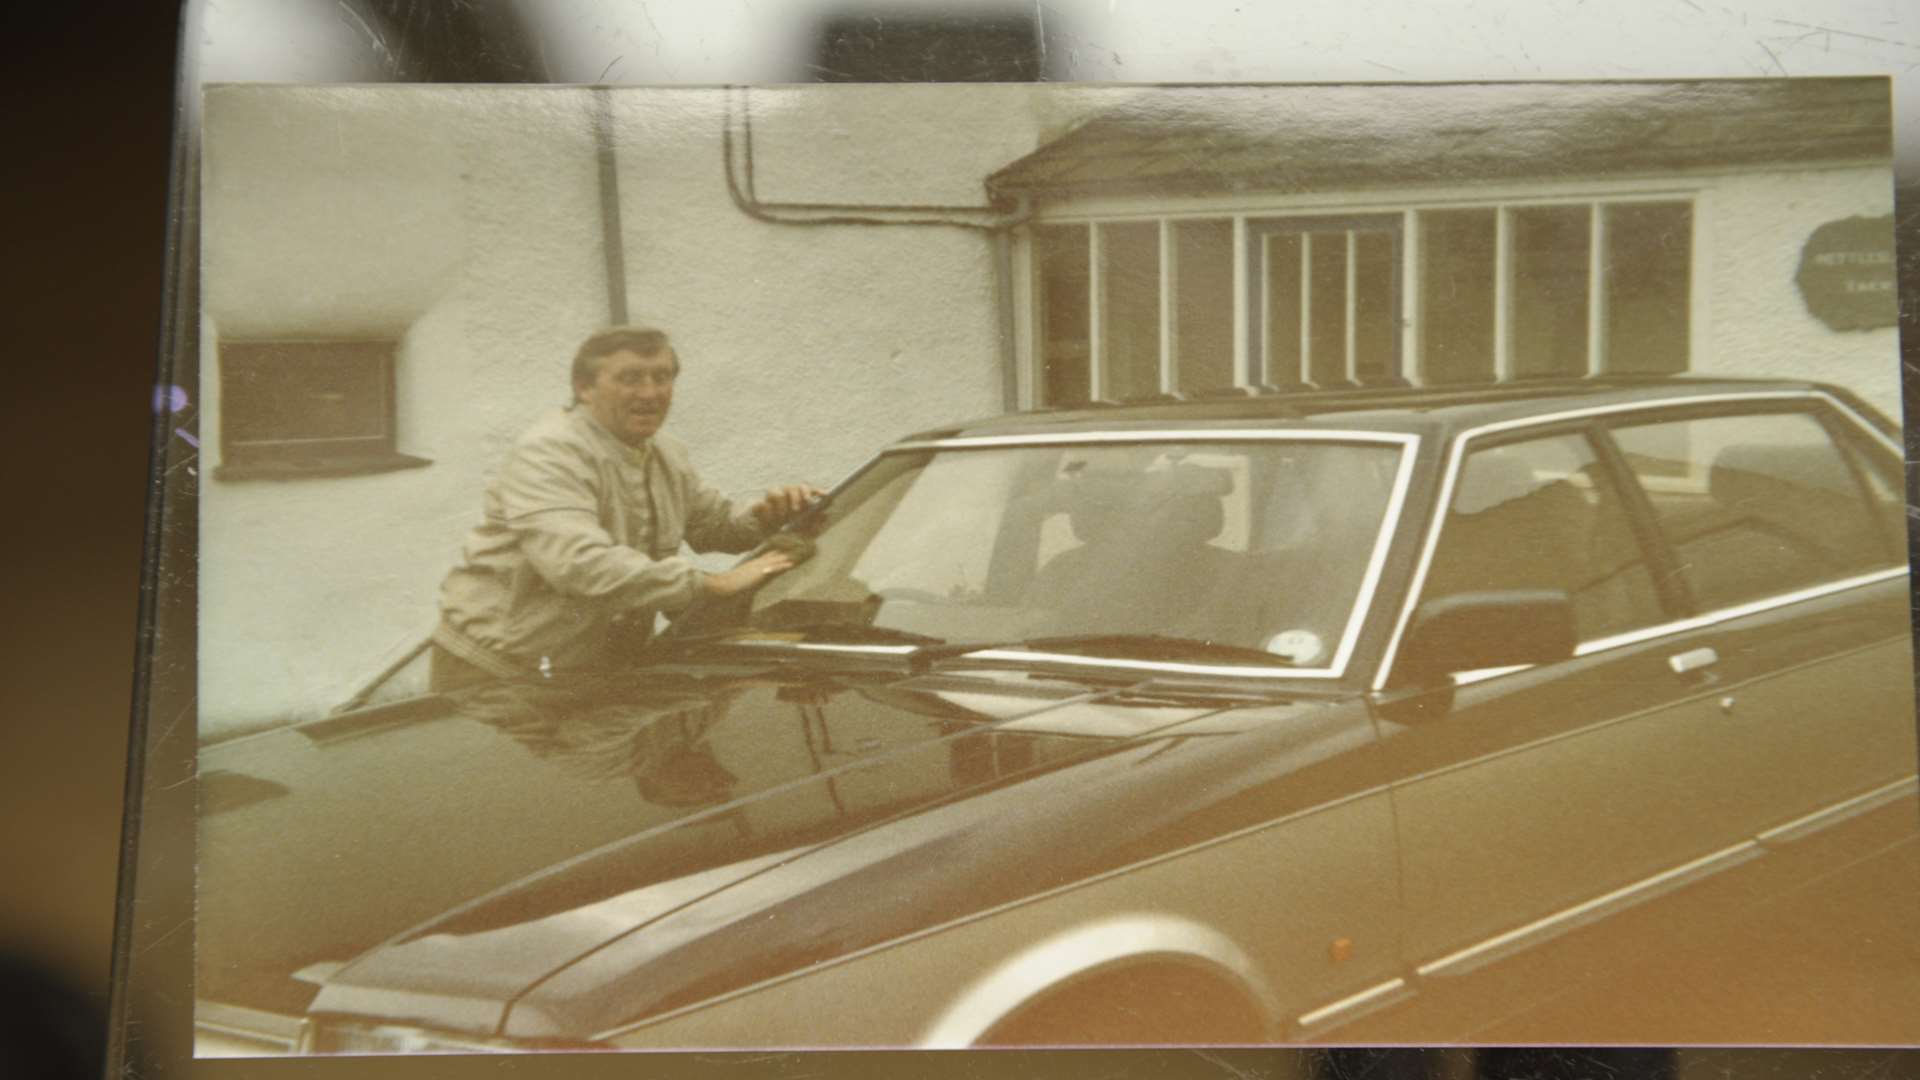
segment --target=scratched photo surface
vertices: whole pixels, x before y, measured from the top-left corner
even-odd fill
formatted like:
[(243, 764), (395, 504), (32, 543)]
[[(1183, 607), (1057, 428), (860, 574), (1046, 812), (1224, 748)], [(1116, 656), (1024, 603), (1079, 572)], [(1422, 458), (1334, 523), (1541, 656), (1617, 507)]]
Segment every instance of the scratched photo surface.
[(159, 403), (198, 425), (194, 1052), (204, 1057), (647, 1049), (1306, 1044), (1896, 1045), (1920, 1042), (1920, 857), (1895, 298), (1890, 83), (1840, 79), (1167, 87), (988, 85), (686, 88), (211, 86), (202, 98), (198, 382)]

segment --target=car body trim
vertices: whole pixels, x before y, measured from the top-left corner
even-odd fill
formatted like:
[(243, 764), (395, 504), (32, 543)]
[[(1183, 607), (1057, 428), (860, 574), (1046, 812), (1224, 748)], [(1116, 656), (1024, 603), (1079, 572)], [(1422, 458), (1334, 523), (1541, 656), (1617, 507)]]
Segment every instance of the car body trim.
[[(1670, 710), (1674, 703), (1648, 705), (1635, 711), (1597, 720), (1585, 726), (1558, 731), (1529, 742), (1502, 747), (1477, 757), (1465, 758), (1396, 780), (1396, 785), (1405, 785), (1477, 766), (1485, 762), (1532, 751), (1561, 741), (1578, 738), (1596, 731), (1635, 721)], [(1747, 687), (1772, 676), (1794, 672), (1835, 659), (1854, 655), (1880, 647), (1886, 643), (1882, 640), (1858, 645), (1842, 652), (1801, 661), (1772, 673), (1751, 676), (1734, 683), (1716, 686), (1713, 693), (1697, 693), (1684, 700), (1698, 701)], [(1456, 680), (1456, 688), (1515, 672), (1532, 669), (1533, 664), (1521, 667), (1499, 668), (1467, 673)]]
[(1920, 791), (1920, 775), (1911, 775), (1836, 804), (1825, 807), (1760, 833), (1756, 839), (1763, 844), (1785, 844)]
[(1441, 974), (1463, 963), (1460, 974), (1627, 906), (1765, 854), (1770, 846), (1792, 841), (1920, 791), (1920, 774), (1904, 778), (1822, 808), (1761, 833), (1755, 837), (1653, 875), (1417, 967), (1418, 976)]
[(779, 975), (697, 1002), (625, 1023), (591, 1036), (597, 1040), (608, 1040), (650, 1026), (666, 1023), (681, 1015), (711, 1007), (817, 972), (823, 966), (852, 962), (875, 953), (913, 943), (977, 921), (1009, 912), (1084, 888), (1093, 887), (1153, 866), (1367, 799), (1391, 795), (1389, 786), (1380, 785), (1301, 809), (1277, 818), (1260, 822), (1171, 851), (1165, 852), (959, 917), (822, 961), (820, 965)]
[(304, 1023), (303, 1018), (253, 1008), (206, 1000), (197, 1000), (194, 1007), (193, 1027), (197, 1032), (283, 1048), (287, 1052), (294, 1051)]
[(1456, 970), (1461, 974), (1585, 923), (1731, 865), (1758, 856), (1764, 850), (1757, 840), (1745, 840), (1618, 888), (1418, 966), (1415, 973), (1424, 977)]
[(1253, 961), (1236, 943), (1216, 929), (1184, 917), (1138, 912), (1077, 925), (1043, 940), (1000, 962), (965, 988), (914, 1044), (924, 1048), (959, 1048), (973, 1045), (994, 1027), (1032, 1001), (1080, 976), (1121, 969), (1131, 962), (1166, 960), (1186, 962), (1225, 976), (1253, 1001), (1268, 1024), (1277, 1013), (1274, 997)]
[(1334, 1002), (1299, 1017), (1296, 1023), (1301, 1027), (1310, 1027), (1321, 1023), (1341, 1013), (1375, 1002), (1384, 997), (1406, 988), (1408, 984), (1405, 978), (1397, 977), (1388, 981)]
[[(1486, 424), (1462, 431), (1452, 438), (1432, 517), (1406, 597), (1382, 655), (1371, 689), (1385, 689), (1401, 644), (1419, 602), (1464, 460), (1467, 442), (1491, 434), (1557, 424), (1574, 420), (1625, 413), (1679, 410), (1702, 406), (1747, 402), (1823, 401), (1852, 420), (1856, 426), (1898, 454), (1904, 454), (1899, 444), (1844, 401), (1827, 392), (1810, 390), (1749, 391), (1658, 399), (1588, 407)], [(1587, 643), (1576, 649), (1576, 655), (1584, 655), (1631, 640), (1643, 640), (1788, 603), (1906, 572), (1903, 566), (1717, 612), (1709, 613)]]

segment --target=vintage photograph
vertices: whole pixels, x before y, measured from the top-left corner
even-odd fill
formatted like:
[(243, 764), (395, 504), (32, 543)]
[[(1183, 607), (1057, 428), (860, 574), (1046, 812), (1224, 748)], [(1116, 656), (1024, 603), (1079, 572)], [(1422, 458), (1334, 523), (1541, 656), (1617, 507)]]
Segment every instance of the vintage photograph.
[(708, 87), (210, 86), (201, 103), (199, 330), (198, 443), (194, 1048), (201, 1057), (694, 1049), (1178, 1045), (1899, 1045), (1920, 1042), (1920, 826), (1895, 284), (1890, 83), (1881, 77), (1687, 81), (1159, 86), (989, 85)]

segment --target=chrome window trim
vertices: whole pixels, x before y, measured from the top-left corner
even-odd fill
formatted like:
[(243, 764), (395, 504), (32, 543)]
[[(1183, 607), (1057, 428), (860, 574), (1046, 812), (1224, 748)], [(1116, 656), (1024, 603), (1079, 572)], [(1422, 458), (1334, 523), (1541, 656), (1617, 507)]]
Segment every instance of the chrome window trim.
[[(1897, 566), (1726, 608), (1589, 641), (1575, 647), (1574, 657), (1583, 657), (1677, 633), (1698, 629), (1750, 615), (1908, 575), (1911, 571), (1905, 566)], [(1456, 673), (1453, 677), (1454, 686), (1461, 687), (1533, 668), (1533, 663)]]
[(1330, 664), (1323, 668), (1267, 667), (1248, 665), (1215, 665), (1117, 659), (990, 648), (964, 655), (970, 658), (1048, 662), (1069, 665), (1197, 675), (1326, 680), (1345, 676), (1383, 575), (1387, 557), (1404, 513), (1421, 436), (1411, 433), (1354, 430), (1265, 428), (1227, 429), (1162, 429), (967, 437), (906, 442), (887, 449), (886, 454), (932, 449), (968, 449), (1124, 443), (1262, 442), (1306, 442), (1375, 443), (1399, 446), (1400, 458), (1388, 501), (1375, 536), (1373, 549)]
[(1421, 438), (1418, 434), (1373, 430), (1337, 430), (1333, 429), (1260, 427), (1256, 428), (1145, 428), (1138, 430), (1110, 430), (1078, 432), (1046, 432), (993, 436), (959, 436), (899, 443), (886, 449), (885, 454), (931, 449), (965, 449), (1084, 444), (1184, 442), (1273, 441), (1377, 442), (1412, 446)]
[[(1401, 644), (1424, 587), (1466, 453), (1466, 443), (1482, 436), (1588, 418), (1634, 412), (1679, 410), (1696, 406), (1746, 402), (1823, 401), (1897, 455), (1903, 453), (1901, 445), (1845, 402), (1822, 390), (1776, 390), (1697, 395), (1582, 408), (1482, 425), (1459, 433), (1451, 440), (1443, 479), (1416, 569), (1371, 686), (1380, 691), (1387, 685)], [(1900, 566), (1724, 609), (1586, 642), (1576, 648), (1575, 656), (1584, 656), (1616, 646), (1660, 637), (1907, 573), (1906, 565)]]
[(1613, 648), (1654, 639), (1666, 635), (1700, 628), (1820, 597), (1907, 575), (1909, 567), (1897, 566), (1721, 609), (1695, 616), (1586, 642), (1576, 647), (1575, 656), (1586, 656)]

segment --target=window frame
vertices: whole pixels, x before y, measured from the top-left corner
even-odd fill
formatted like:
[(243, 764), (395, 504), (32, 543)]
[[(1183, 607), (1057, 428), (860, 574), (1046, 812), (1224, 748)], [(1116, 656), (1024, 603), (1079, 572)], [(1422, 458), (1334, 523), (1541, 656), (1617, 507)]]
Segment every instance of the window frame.
[[(379, 473), (431, 465), (431, 460), (403, 453), (397, 449), (399, 339), (388, 337), (280, 337), (224, 339), (218, 343), (219, 385), (219, 463), (212, 472), (217, 480), (290, 479)], [(236, 440), (233, 435), (234, 380), (240, 376), (240, 367), (295, 363), (294, 356), (273, 356), (274, 352), (325, 354), (329, 349), (370, 352), (376, 357), (379, 400), (374, 407), (381, 428), (375, 433), (332, 437), (302, 437), (288, 433), (285, 437)]]
[[(1479, 448), (1551, 433), (1554, 429), (1583, 426), (1595, 429), (1610, 471), (1625, 466), (1607, 428), (1642, 422), (1676, 420), (1697, 416), (1734, 416), (1773, 412), (1803, 413), (1819, 421), (1838, 449), (1844, 446), (1841, 432), (1854, 431), (1869, 437), (1859, 445), (1862, 453), (1876, 445), (1897, 456), (1903, 453), (1897, 436), (1890, 435), (1852, 403), (1825, 389), (1783, 389), (1704, 394), (1666, 400), (1616, 403), (1480, 425), (1454, 434), (1445, 445), (1440, 478), (1428, 507), (1427, 526), (1404, 598), (1379, 659), (1371, 689), (1381, 691), (1387, 687), (1407, 630), (1425, 592), (1428, 574), (1466, 456)], [(1581, 657), (1723, 623), (1757, 613), (1907, 575), (1910, 571), (1903, 552), (1885, 567), (1845, 578), (1787, 590), (1731, 606), (1701, 612), (1691, 596), (1676, 617), (1649, 627), (1578, 643), (1573, 656)], [(1652, 530), (1658, 552), (1648, 552), (1650, 566), (1671, 566), (1675, 557), (1636, 479), (1628, 472), (1623, 492), (1633, 516), (1637, 541), (1646, 546), (1648, 530)], [(1489, 678), (1525, 667), (1484, 672)]]
[[(1364, 645), (1404, 532), (1415, 513), (1415, 482), (1427, 438), (1412, 432), (1362, 428), (1240, 427), (1168, 427), (1107, 431), (954, 436), (910, 440), (890, 446), (841, 485), (861, 475), (880, 460), (895, 455), (927, 451), (968, 451), (994, 448), (1114, 444), (1304, 442), (1380, 444), (1396, 447), (1395, 476), (1362, 580), (1332, 656), (1324, 667), (1311, 668), (1216, 665), (1128, 659), (1123, 660), (985, 648), (968, 656), (989, 659), (1016, 658), (1025, 661), (1037, 657), (1070, 666), (1155, 671), (1212, 676), (1306, 680), (1365, 679)], [(819, 646), (823, 650), (911, 648), (902, 646)]]
[[(1808, 418), (1827, 438), (1827, 444), (1840, 460), (1878, 540), (1886, 541), (1885, 518), (1861, 472), (1866, 466), (1855, 458), (1871, 451), (1851, 436), (1833, 407), (1839, 404), (1829, 397), (1827, 406), (1783, 402), (1762, 408), (1734, 409), (1709, 406), (1693, 409), (1678, 407), (1662, 411), (1657, 420), (1642, 416), (1613, 417), (1598, 423), (1598, 437), (1604, 442), (1635, 503), (1634, 510), (1663, 552), (1664, 581), (1682, 598), (1681, 620), (1707, 625), (1740, 615), (1783, 605), (1779, 598), (1823, 594), (1827, 585), (1881, 573), (1886, 567), (1844, 577), (1767, 592), (1745, 601), (1710, 607), (1696, 595), (1688, 579), (1678, 571), (1683, 562), (1649, 495), (1613, 434), (1615, 429), (1721, 418), (1749, 418), (1769, 416), (1798, 416)], [(1901, 551), (1896, 559), (1904, 568), (1907, 554)], [(1863, 420), (1856, 429), (1868, 430)]]
[[(1367, 385), (1359, 381), (1357, 336), (1355, 327), (1358, 236), (1364, 232), (1388, 237), (1394, 274), (1388, 314), (1389, 325), (1403, 331), (1412, 305), (1407, 295), (1408, 244), (1405, 234), (1411, 219), (1405, 211), (1375, 213), (1242, 215), (1233, 222), (1237, 234), (1246, 236), (1245, 266), (1236, 268), (1245, 280), (1247, 313), (1245, 357), (1236, 357), (1235, 370), (1239, 385), (1291, 388), (1313, 385), (1340, 388), (1364, 385), (1407, 386), (1407, 334), (1395, 333), (1388, 377)], [(1302, 238), (1302, 258), (1307, 260), (1313, 233), (1345, 234), (1344, 343), (1341, 380), (1317, 384), (1308, 379), (1313, 363), (1310, 347), (1310, 266), (1302, 266), (1302, 346), (1298, 369), (1292, 379), (1275, 379), (1268, 369), (1269, 340), (1267, 263), (1263, 242), (1270, 236), (1289, 235)]]
[[(1516, 376), (1511, 354), (1510, 218), (1515, 210), (1573, 205), (1590, 209), (1586, 376), (1610, 374), (1604, 346), (1604, 273), (1606, 208), (1623, 204), (1676, 203), (1687, 205), (1689, 221), (1684, 375), (1710, 352), (1707, 331), (1709, 232), (1704, 226), (1713, 198), (1708, 180), (1651, 179), (1553, 186), (1518, 184), (1465, 195), (1456, 190), (1417, 190), (1394, 193), (1339, 192), (1298, 195), (1279, 203), (1271, 196), (1222, 196), (1176, 202), (1144, 196), (1087, 198), (1042, 210), (1016, 232), (1014, 268), (1015, 328), (1013, 389), (1017, 408), (1073, 407), (1078, 401), (1045, 401), (1045, 329), (1038, 322), (1045, 282), (1039, 266), (1034, 229), (1050, 226), (1087, 226), (1090, 251), (1089, 291), (1099, 292), (1099, 225), (1157, 222), (1162, 234), (1162, 269), (1167, 270), (1166, 239), (1175, 223), (1199, 220), (1232, 220), (1234, 262), (1232, 385), (1222, 393), (1262, 389), (1257, 321), (1265, 316), (1252, 290), (1258, 283), (1259, 236), (1265, 226), (1291, 219), (1317, 222), (1370, 221), (1399, 216), (1395, 247), (1398, 277), (1395, 299), (1398, 332), (1395, 375), (1403, 385), (1432, 385), (1425, 377), (1421, 345), (1421, 212), (1488, 208), (1496, 211), (1495, 330), (1494, 385), (1541, 376)], [(1176, 288), (1163, 273), (1160, 284), (1162, 318), (1159, 395), (1177, 394), (1177, 366), (1168, 353), (1170, 299)], [(1089, 334), (1088, 402), (1102, 400), (1098, 331)], [(1099, 319), (1098, 304), (1089, 302), (1089, 320)]]
[[(1567, 436), (1580, 439), (1592, 453), (1596, 468), (1612, 487), (1635, 543), (1653, 581), (1658, 606), (1665, 617), (1643, 629), (1660, 626), (1692, 614), (1691, 600), (1674, 572), (1678, 562), (1671, 545), (1666, 542), (1644, 493), (1601, 421), (1590, 418), (1574, 418), (1496, 433), (1462, 448), (1451, 478), (1456, 480), (1469, 458), (1481, 452)], [(1434, 512), (1440, 523), (1434, 542), (1436, 552), (1445, 535), (1445, 520), (1451, 513), (1453, 496), (1450, 490), (1445, 504), (1436, 504)], [(1593, 639), (1597, 641), (1626, 636), (1635, 630)], [(1422, 560), (1422, 579), (1431, 560)], [(1428, 582), (1423, 579), (1420, 590), (1424, 593)]]

